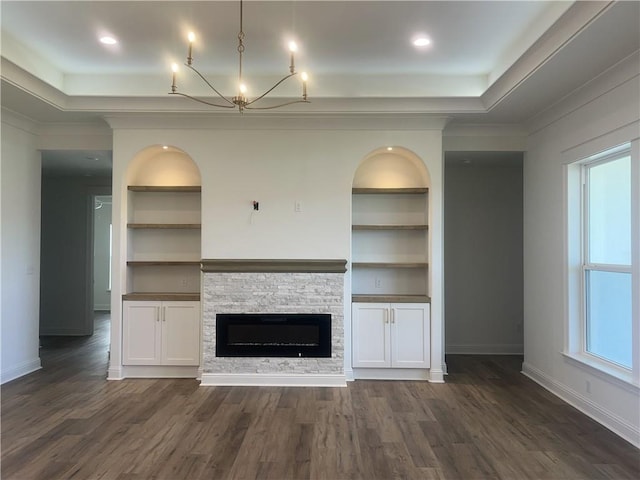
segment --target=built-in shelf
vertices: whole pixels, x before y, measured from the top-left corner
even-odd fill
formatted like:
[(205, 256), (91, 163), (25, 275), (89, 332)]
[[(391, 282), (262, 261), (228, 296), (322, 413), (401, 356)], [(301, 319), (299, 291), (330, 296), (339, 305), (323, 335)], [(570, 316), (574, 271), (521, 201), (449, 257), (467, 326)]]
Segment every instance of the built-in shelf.
[(352, 191), (353, 194), (423, 194), (428, 193), (428, 188), (424, 187), (408, 188), (364, 188), (353, 188)]
[(157, 261), (127, 261), (127, 265), (132, 267), (155, 266), (201, 266), (201, 260), (193, 261), (163, 261), (159, 260)]
[(424, 268), (428, 267), (428, 263), (424, 262), (352, 262), (352, 267), (363, 268)]
[(122, 300), (145, 301), (200, 301), (200, 293), (182, 293), (160, 292), (141, 293), (137, 292), (133, 292), (131, 293), (127, 293), (122, 296)]
[(352, 189), (352, 290), (353, 302), (374, 303), (428, 303), (428, 255), (427, 251), (429, 243), (428, 194), (429, 188), (425, 187), (397, 188), (389, 188), (356, 187)]
[(410, 224), (398, 225), (388, 225), (371, 224), (367, 225), (352, 225), (352, 230), (428, 230), (428, 225), (424, 224), (414, 225)]
[(133, 185), (128, 186), (128, 190), (136, 192), (167, 192), (171, 193), (182, 192), (190, 192), (197, 193), (201, 192), (201, 186), (153, 186)]
[(423, 295), (411, 295), (389, 294), (352, 294), (352, 302), (361, 303), (430, 303), (431, 301), (430, 297)]
[(135, 229), (200, 229), (202, 224), (173, 223), (128, 223), (126, 228)]

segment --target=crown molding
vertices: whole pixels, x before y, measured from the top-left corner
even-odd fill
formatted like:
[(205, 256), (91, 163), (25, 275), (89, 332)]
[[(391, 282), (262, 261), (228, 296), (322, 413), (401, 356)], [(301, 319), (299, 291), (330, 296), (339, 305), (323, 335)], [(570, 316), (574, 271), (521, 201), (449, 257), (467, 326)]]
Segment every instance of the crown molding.
[(640, 50), (638, 50), (568, 95), (559, 100), (532, 118), (527, 124), (528, 133), (533, 134), (551, 125), (570, 113), (593, 101), (606, 93), (627, 83), (635, 81), (640, 84)]
[(31, 134), (36, 135), (40, 133), (39, 124), (28, 118), (23, 115), (3, 107), (2, 106), (0, 118), (2, 123), (7, 124)]
[(481, 99), (486, 110), (490, 111), (503, 101), (517, 88), (558, 52), (575, 38), (583, 31), (596, 19), (609, 9), (616, 2), (610, 1), (590, 1), (586, 2), (576, 2), (509, 68), (482, 94)]
[(205, 115), (187, 114), (115, 114), (105, 115), (105, 119), (113, 129), (147, 129), (198, 130), (206, 129), (229, 130), (349, 130), (365, 131), (369, 130), (442, 131), (450, 119), (450, 116), (415, 113), (385, 113), (303, 114), (287, 113), (263, 115), (244, 114), (228, 115), (209, 114)]

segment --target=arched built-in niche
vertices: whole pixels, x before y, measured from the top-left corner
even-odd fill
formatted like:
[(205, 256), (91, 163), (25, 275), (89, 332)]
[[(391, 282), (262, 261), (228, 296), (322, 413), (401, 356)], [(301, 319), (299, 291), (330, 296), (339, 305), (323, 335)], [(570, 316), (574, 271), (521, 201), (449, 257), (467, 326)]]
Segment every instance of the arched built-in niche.
[(201, 177), (198, 167), (188, 154), (176, 147), (155, 145), (146, 148), (137, 154), (131, 162), (126, 173), (128, 189), (127, 202), (127, 286), (125, 299), (173, 298), (177, 300), (198, 300), (200, 292), (201, 228)]
[(374, 297), (382, 295), (388, 297), (399, 296), (418, 301), (426, 301), (429, 293), (427, 277), (428, 267), (428, 216), (429, 211), (428, 198), (429, 174), (423, 162), (413, 152), (396, 146), (391, 152), (386, 148), (374, 151), (363, 159), (354, 176), (352, 206), (352, 291), (354, 295)]
[(405, 149), (395, 147), (391, 150), (386, 148), (375, 151), (364, 158), (354, 175), (352, 195), (352, 241), (351, 264), (352, 300), (352, 364), (355, 378), (412, 379), (426, 379), (430, 365), (430, 304), (428, 275), (429, 247), (428, 221), (429, 215), (428, 191), (430, 178), (424, 163), (413, 153)]

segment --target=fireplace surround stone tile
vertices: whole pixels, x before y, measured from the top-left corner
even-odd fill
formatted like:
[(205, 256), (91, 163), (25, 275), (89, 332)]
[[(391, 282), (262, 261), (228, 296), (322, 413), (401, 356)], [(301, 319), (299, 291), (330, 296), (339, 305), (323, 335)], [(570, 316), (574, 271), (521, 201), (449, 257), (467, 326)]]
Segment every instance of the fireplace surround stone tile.
[[(344, 274), (331, 272), (205, 272), (203, 282), (203, 376), (216, 374), (265, 375), (344, 375)], [(332, 317), (332, 356), (328, 358), (295, 358), (215, 357), (216, 317), (217, 313), (329, 313)]]

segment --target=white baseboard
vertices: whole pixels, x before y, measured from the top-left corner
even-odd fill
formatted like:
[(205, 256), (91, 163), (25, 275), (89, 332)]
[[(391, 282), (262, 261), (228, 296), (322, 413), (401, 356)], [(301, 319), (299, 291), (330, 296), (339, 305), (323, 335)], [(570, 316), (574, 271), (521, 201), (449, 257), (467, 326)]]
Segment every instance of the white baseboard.
[(116, 381), (123, 380), (124, 378), (122, 372), (122, 367), (120, 366), (117, 366), (113, 367), (109, 367), (108, 371), (107, 372), (107, 380), (112, 381)]
[(540, 370), (527, 363), (523, 363), (522, 370), (523, 374), (546, 389), (583, 413), (604, 426), (638, 448), (640, 448), (640, 429), (630, 424), (623, 419), (575, 391), (567, 387), (549, 376)]
[(213, 373), (203, 373), (201, 379), (201, 386), (288, 386), (311, 387), (346, 387), (346, 379), (344, 374), (235, 374)]
[(128, 366), (130, 365), (119, 368), (109, 369), (108, 380), (121, 380), (129, 378), (198, 378), (198, 366)]
[(42, 368), (40, 359), (39, 357), (34, 359), (27, 361), (3, 370), (0, 374), (0, 385), (38, 370)]
[(345, 377), (347, 382), (350, 382), (355, 380), (354, 373), (352, 368), (347, 368), (349, 369), (345, 369)]
[(406, 380), (413, 381), (417, 380), (426, 381), (431, 381), (430, 374), (430, 370), (426, 369), (391, 368), (353, 368), (354, 379), (381, 380)]
[(447, 344), (445, 348), (446, 354), (465, 354), (469, 355), (473, 354), (488, 355), (522, 355), (524, 352), (524, 346), (521, 344), (474, 344), (470, 345), (460, 344)]
[(431, 368), (429, 371), (429, 379), (428, 379), (430, 383), (445, 383), (444, 379), (445, 371), (446, 370), (440, 369)]

